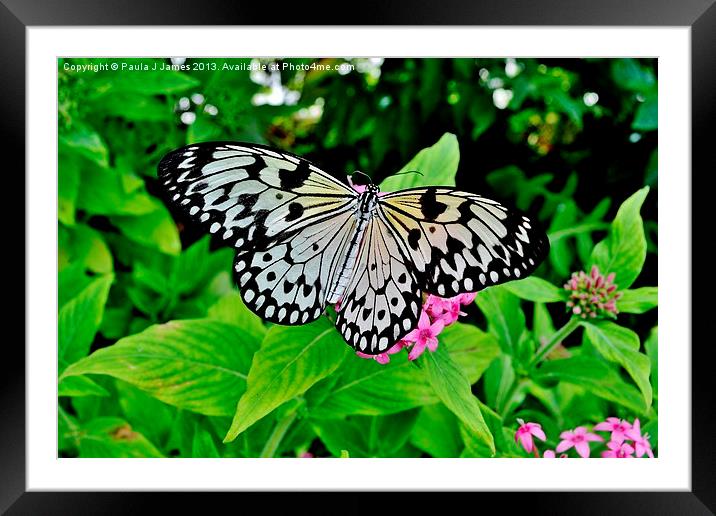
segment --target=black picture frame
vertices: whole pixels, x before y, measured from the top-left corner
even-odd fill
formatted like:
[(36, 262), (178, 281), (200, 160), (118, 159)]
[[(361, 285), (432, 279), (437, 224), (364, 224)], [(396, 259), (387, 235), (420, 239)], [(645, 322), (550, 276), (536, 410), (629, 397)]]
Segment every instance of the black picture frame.
[[(442, 0), (439, 4), (423, 1), (371, 6), (360, 3), (353, 9), (336, 11), (334, 4), (306, 6), (303, 2), (285, 5), (267, 14), (264, 3), (205, 0), (194, 2), (183, 0), (120, 1), (66, 0), (60, 3), (49, 0), (0, 0), (0, 80), (3, 149), (19, 160), (13, 168), (7, 167), (5, 172), (24, 170), (25, 128), (26, 28), (33, 26), (74, 25), (281, 25), (285, 24), (338, 25), (469, 25), (683, 26), (691, 28), (692, 114), (692, 169), (704, 174), (716, 171), (716, 158), (712, 150), (716, 107), (716, 0), (542, 0), (507, 0), (479, 3), (468, 0)], [(524, 493), (519, 495), (499, 493), (464, 494), (479, 500), (475, 510), (491, 502), (539, 514), (713, 514), (716, 509), (716, 456), (714, 410), (715, 402), (709, 351), (711, 340), (692, 340), (692, 490), (688, 492), (656, 492)], [(25, 492), (25, 353), (18, 339), (5, 338), (3, 373), (0, 377), (0, 511), (9, 514), (120, 514), (152, 508), (146, 497), (156, 498), (164, 512), (192, 510), (185, 494)], [(341, 496), (343, 511), (372, 512), (387, 501), (387, 496), (355, 493)], [(710, 202), (694, 203), (692, 209), (693, 235), (714, 235), (707, 225), (715, 218), (707, 210)], [(692, 270), (711, 271), (708, 254), (693, 254)], [(242, 505), (262, 503), (261, 494), (238, 493), (212, 496), (242, 497)], [(306, 499), (309, 495), (295, 493), (290, 504), (296, 508), (321, 507)], [(426, 503), (422, 493), (400, 501), (403, 510)], [(24, 176), (15, 172), (14, 198), (25, 199), (18, 192), (26, 193)], [(707, 306), (693, 302), (693, 322), (708, 320), (703, 313)], [(18, 233), (24, 231), (24, 224), (6, 219)], [(323, 502), (326, 511), (334, 502)], [(203, 509), (215, 506), (202, 502)], [(22, 268), (29, 274), (23, 257)], [(486, 498), (500, 496), (501, 501)]]

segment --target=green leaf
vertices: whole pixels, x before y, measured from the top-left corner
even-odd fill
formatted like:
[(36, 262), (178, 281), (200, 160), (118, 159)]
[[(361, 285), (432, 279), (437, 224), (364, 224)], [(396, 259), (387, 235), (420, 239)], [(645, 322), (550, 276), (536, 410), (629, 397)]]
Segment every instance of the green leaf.
[[(384, 192), (394, 191), (421, 186), (455, 186), (455, 175), (457, 171), (459, 160), (459, 147), (456, 135), (446, 132), (435, 145), (422, 150), (405, 165), (398, 173), (399, 175), (390, 176), (381, 182), (380, 187)], [(400, 173), (415, 170), (419, 171), (422, 175), (412, 173), (402, 174)]]
[(525, 317), (520, 305), (520, 300), (503, 285), (491, 287), (478, 293), (476, 300), (478, 306), (488, 320), (488, 330), (498, 338), (501, 349), (506, 353), (510, 354), (516, 351), (520, 337), (525, 328)]
[(126, 72), (122, 73), (121, 80), (116, 80), (116, 73), (108, 82), (112, 92), (135, 93), (146, 95), (171, 94), (185, 91), (197, 87), (200, 83), (197, 79), (179, 71), (163, 70), (152, 70), (150, 64), (150, 69), (145, 71), (134, 72)]
[(599, 321), (597, 322), (583, 322), (587, 337), (601, 355), (608, 360), (619, 364), (628, 372), (642, 392), (647, 409), (651, 406), (652, 398), (652, 389), (649, 381), (650, 369), (650, 362), (647, 356), (639, 352), (640, 346), (639, 336), (631, 330), (609, 321)]
[(77, 208), (94, 215), (140, 215), (156, 211), (160, 203), (149, 195), (144, 188), (144, 181), (133, 174), (112, 168), (100, 169), (93, 167), (84, 167), (82, 172), (77, 201)]
[(330, 393), (321, 400), (319, 406), (309, 407), (311, 415), (317, 417), (340, 417), (351, 414), (378, 415), (398, 412), (426, 404), (438, 402), (434, 392), (421, 373), (408, 361), (406, 353), (392, 355), (390, 363), (383, 365), (373, 361), (350, 356), (336, 373), (339, 377)]
[(487, 333), (472, 325), (457, 322), (446, 327), (439, 336), (440, 346), (446, 347), (451, 359), (455, 362), (467, 377), (470, 384), (476, 383), (492, 362), (500, 353), (500, 348), (496, 338), (491, 334)]
[(181, 243), (177, 227), (167, 209), (162, 205), (158, 205), (154, 211), (136, 216), (117, 216), (111, 218), (113, 224), (117, 226), (124, 235), (131, 240), (170, 255), (178, 255), (181, 251)]
[(58, 363), (60, 372), (68, 365), (86, 356), (89, 350), (101, 322), (110, 287), (113, 281), (113, 275), (108, 275), (94, 280), (75, 297), (63, 305), (60, 309), (58, 317)]
[(79, 445), (80, 425), (75, 417), (67, 413), (59, 403), (58, 406), (58, 450), (75, 453), (77, 448)]
[(616, 273), (615, 281), (619, 289), (626, 289), (631, 285), (640, 273), (646, 257), (646, 241), (642, 219), (639, 213), (650, 187), (644, 187), (629, 198), (621, 205), (613, 222), (608, 236), (596, 245), (593, 251), (590, 265), (597, 265), (603, 274)]
[(114, 380), (117, 392), (117, 401), (126, 420), (131, 426), (154, 443), (161, 444), (167, 441), (176, 417), (176, 409), (160, 401), (134, 386), (121, 380)]
[(658, 327), (654, 327), (647, 338), (645, 344), (645, 351), (650, 360), (650, 369), (651, 383), (655, 398), (657, 397), (658, 393)]
[(66, 155), (60, 155), (58, 162), (58, 219), (64, 224), (69, 226), (75, 224), (75, 205), (79, 190), (80, 178), (80, 170), (77, 161), (71, 157)]
[(641, 65), (636, 59), (630, 58), (624, 58), (620, 59), (615, 59), (612, 64), (612, 76), (615, 82), (621, 87), (627, 90), (637, 92), (643, 92), (653, 89), (656, 85), (656, 78), (651, 70)]
[(632, 122), (632, 129), (643, 131), (650, 131), (658, 129), (658, 98), (655, 92), (654, 92), (642, 103), (637, 108), (634, 119)]
[(110, 394), (106, 389), (89, 378), (85, 376), (77, 376), (73, 377), (65, 377), (59, 382), (58, 389), (58, 396), (78, 397), (83, 396), (109, 396)]
[(341, 457), (343, 452), (347, 452), (350, 457), (359, 458), (366, 458), (372, 456), (366, 440), (365, 429), (355, 422), (351, 420), (329, 419), (311, 420), (312, 427), (322, 442), (334, 457)]
[(214, 441), (210, 433), (199, 425), (198, 424), (193, 436), (192, 445), (192, 457), (199, 458), (219, 458), (220, 454)]
[(88, 422), (82, 426), (79, 437), (79, 443), (80, 457), (102, 458), (163, 457), (160, 451), (145, 437), (132, 429), (130, 425), (121, 419), (112, 417), (101, 417)]
[(266, 329), (260, 317), (259, 317), (248, 309), (238, 293), (233, 292), (221, 298), (213, 305), (209, 308), (208, 315), (210, 318), (222, 321), (236, 326), (251, 334), (261, 343), (266, 333)]
[(66, 257), (69, 263), (74, 263), (78, 262), (84, 265), (85, 268), (93, 272), (101, 274), (109, 273), (113, 271), (113, 258), (110, 250), (103, 238), (101, 233), (83, 224), (78, 224), (69, 228), (59, 227), (60, 233), (66, 232), (66, 238), (62, 246), (67, 253)]
[(538, 277), (531, 276), (520, 280), (508, 282), (504, 286), (507, 290), (523, 299), (535, 302), (548, 303), (565, 301), (566, 297), (561, 289)]
[(484, 443), (495, 453), (494, 441), (481, 413), (477, 398), (472, 394), (469, 381), (463, 372), (451, 358), (444, 346), (440, 346), (435, 352), (423, 354), (421, 364), (430, 383), (441, 401), (475, 434), (476, 438)]
[(285, 402), (304, 393), (310, 387), (336, 370), (347, 353), (348, 349), (333, 325), (326, 317), (313, 323), (294, 327), (273, 326), (267, 333), (262, 346), (255, 356), (248, 377), (248, 388), (239, 401), (232, 424), (223, 442), (233, 441), (238, 435), (260, 419)]
[(658, 287), (643, 287), (636, 289), (630, 289), (622, 291), (622, 296), (618, 299), (617, 304), (619, 312), (640, 314), (650, 310), (658, 306)]
[(79, 125), (67, 132), (60, 134), (59, 139), (60, 148), (72, 151), (104, 168), (109, 167), (108, 158), (109, 152), (100, 135), (89, 126)]
[(141, 333), (123, 338), (110, 347), (100, 349), (88, 357), (74, 364), (64, 372), (64, 376), (83, 374), (102, 374), (121, 379), (141, 389), (165, 403), (207, 415), (231, 415), (237, 400), (246, 388), (246, 380), (252, 357), (256, 349), (253, 339), (247, 338), (245, 333), (235, 326), (207, 319), (175, 321), (152, 326)]
[(647, 409), (643, 397), (635, 387), (621, 379), (618, 373), (611, 368), (604, 362), (598, 359), (584, 356), (576, 356), (570, 358), (544, 361), (534, 378), (542, 381), (557, 380), (569, 383), (583, 388), (597, 396), (621, 405), (639, 414), (644, 414)]
[(103, 97), (101, 102), (96, 103), (97, 110), (107, 115), (116, 116), (129, 120), (139, 122), (154, 121), (152, 122), (170, 121), (174, 120), (175, 114), (171, 105), (166, 102), (153, 97), (137, 93), (110, 93)]
[(458, 420), (454, 414), (442, 403), (436, 403), (422, 408), (411, 434), (410, 439), (411, 444), (433, 457), (440, 458), (455, 458), (460, 456), (463, 446)]
[[(495, 441), (495, 446), (499, 453), (499, 457), (503, 458), (508, 457), (524, 457), (524, 455), (514, 441), (514, 432), (504, 427), (502, 418), (490, 408), (481, 402), (479, 402), (482, 413)], [(463, 424), (459, 428), (461, 437), (465, 444), (465, 449), (460, 457), (491, 457), (495, 453), (481, 441)]]

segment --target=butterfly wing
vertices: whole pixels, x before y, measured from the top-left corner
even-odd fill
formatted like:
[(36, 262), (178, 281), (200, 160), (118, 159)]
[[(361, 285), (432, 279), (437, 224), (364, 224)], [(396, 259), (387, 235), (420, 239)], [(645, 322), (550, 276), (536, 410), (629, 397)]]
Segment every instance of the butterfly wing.
[(288, 153), (253, 144), (233, 142), (209, 142), (189, 145), (174, 151), (165, 156), (159, 164), (159, 178), (171, 201), (190, 217), (203, 225), (210, 233), (219, 235), (228, 244), (240, 251), (266, 248), (269, 243), (278, 239), (287, 231), (295, 231), (325, 216), (342, 212), (357, 196), (356, 192), (306, 160)]
[(467, 292), (476, 292), (486, 287), (525, 277), (533, 272), (548, 253), (549, 243), (545, 234), (535, 223), (522, 214), (509, 210), (497, 202), (480, 196), (448, 188), (429, 187), (410, 189), (387, 194), (379, 199), (387, 221), (401, 237), (397, 240), (402, 250), (413, 262), (423, 290), (432, 294), (448, 297)]
[(353, 206), (349, 204), (347, 209), (340, 213), (314, 222), (296, 231), (289, 232), (267, 247), (242, 253), (237, 256), (234, 265), (235, 277), (245, 304), (263, 319), (284, 325), (303, 324), (318, 319), (325, 309), (331, 287), (338, 276), (339, 268), (344, 261), (349, 243), (355, 232), (357, 220), (353, 214)]
[(422, 303), (420, 290), (413, 266), (400, 250), (395, 233), (378, 206), (376, 215), (369, 221), (364, 233), (355, 267), (340, 304), (336, 325), (346, 341), (358, 351), (368, 354), (378, 354), (384, 352), (416, 326)]

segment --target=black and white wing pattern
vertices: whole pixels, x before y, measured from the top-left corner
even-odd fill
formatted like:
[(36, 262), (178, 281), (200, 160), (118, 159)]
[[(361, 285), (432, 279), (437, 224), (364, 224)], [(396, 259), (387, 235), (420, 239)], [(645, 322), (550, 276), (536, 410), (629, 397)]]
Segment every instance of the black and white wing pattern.
[(356, 192), (306, 160), (288, 153), (258, 145), (230, 142), (209, 142), (189, 145), (167, 154), (159, 163), (159, 179), (172, 202), (192, 218), (200, 223), (211, 233), (217, 235), (240, 252), (264, 247), (288, 231), (295, 231), (329, 215), (344, 212), (357, 197)]
[(172, 202), (188, 215), (237, 250), (234, 267), (234, 275), (246, 305), (264, 319), (281, 324), (300, 324), (316, 320), (326, 308), (328, 291), (345, 252), (346, 244), (354, 234), (356, 220), (353, 215), (358, 199), (357, 193), (306, 160), (288, 153), (252, 144), (225, 142), (191, 144), (167, 155), (159, 164), (159, 177)]
[(378, 207), (377, 213), (367, 225), (350, 281), (341, 300), (336, 325), (346, 341), (358, 351), (368, 354), (383, 353), (417, 325), (422, 304), (421, 291), (412, 264), (400, 250), (395, 231), (388, 225)]
[(544, 232), (525, 216), (509, 210), (497, 202), (477, 195), (448, 188), (426, 187), (393, 192), (380, 197), (379, 202), (387, 221), (401, 237), (397, 240), (403, 252), (410, 258), (420, 282), (420, 287), (426, 292), (444, 297), (451, 297), (461, 293), (475, 292), (490, 286), (525, 277), (533, 272), (548, 253), (549, 243)]
[(317, 220), (297, 231), (288, 233), (268, 246), (237, 255), (234, 266), (234, 275), (245, 304), (263, 319), (280, 324), (304, 324), (319, 318), (328, 303), (330, 288), (338, 278), (339, 268), (347, 252), (348, 245), (355, 233), (357, 221), (352, 211), (347, 210), (321, 220)]

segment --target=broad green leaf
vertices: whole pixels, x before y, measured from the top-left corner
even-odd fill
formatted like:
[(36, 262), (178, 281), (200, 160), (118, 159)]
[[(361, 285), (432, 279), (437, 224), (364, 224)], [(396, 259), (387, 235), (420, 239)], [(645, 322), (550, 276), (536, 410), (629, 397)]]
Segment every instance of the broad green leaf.
[(220, 454), (214, 441), (210, 433), (200, 425), (197, 425), (193, 438), (192, 445), (192, 457), (199, 458), (219, 458)]
[(489, 405), (495, 407), (498, 412), (502, 413), (505, 409), (510, 401), (508, 397), (516, 380), (516, 374), (513, 365), (513, 360), (511, 355), (503, 354), (491, 363), (484, 376), (484, 386), (486, 398)]
[(622, 380), (619, 374), (602, 361), (598, 359), (584, 356), (576, 356), (570, 358), (544, 361), (534, 378), (541, 380), (557, 380), (573, 384), (583, 388), (595, 395), (623, 406), (639, 414), (644, 414), (647, 409), (642, 395), (634, 386)]
[(408, 361), (406, 352), (391, 356), (391, 362), (383, 366), (373, 360), (362, 359), (358, 357), (348, 357), (337, 373), (340, 377), (329, 394), (323, 398), (318, 406), (309, 408), (311, 415), (317, 417), (340, 417), (351, 414), (376, 415), (400, 412), (411, 408), (438, 401), (433, 390), (420, 372)]
[(632, 122), (632, 129), (643, 131), (650, 131), (658, 129), (658, 98), (655, 90), (654, 92), (650, 93), (647, 99), (639, 105), (636, 111), (634, 119)]
[(112, 417), (103, 417), (92, 420), (83, 425), (80, 431), (79, 442), (80, 457), (89, 458), (117, 457), (121, 458), (142, 457), (163, 457), (161, 453), (146, 437), (132, 429), (130, 425), (121, 419)]
[(146, 95), (150, 95), (171, 94), (181, 92), (197, 87), (200, 83), (197, 79), (179, 71), (165, 70), (158, 69), (163, 65), (158, 64), (156, 70), (150, 69), (137, 72), (126, 72), (121, 75), (122, 80), (116, 80), (116, 74), (112, 81), (108, 81), (111, 87), (110, 92), (134, 93)]
[[(409, 362), (406, 353), (391, 355), (391, 362), (383, 366), (372, 360), (349, 356), (336, 373), (337, 378), (328, 380), (330, 384), (315, 386), (325, 389), (320, 395), (310, 396), (308, 409), (313, 417), (341, 417), (352, 414), (371, 415), (381, 415), (399, 412), (423, 405), (437, 403), (439, 399), (424, 375)], [(460, 367), (471, 383), (475, 383), (499, 352), (499, 348), (493, 336), (467, 324), (455, 323), (444, 330), (440, 335), (440, 345), (447, 349), (453, 361)]]
[[(504, 427), (502, 418), (490, 408), (481, 402), (479, 402), (480, 408), (487, 424), (495, 440), (495, 447), (498, 452), (498, 457), (523, 457), (524, 455), (515, 443), (514, 438), (514, 432)], [(466, 447), (460, 457), (491, 457), (495, 453), (480, 440), (462, 423), (459, 428), (462, 439)]]
[(143, 181), (133, 174), (114, 168), (99, 169), (95, 167), (84, 167), (82, 172), (76, 204), (78, 208), (94, 215), (141, 215), (156, 211), (160, 203), (149, 195), (144, 188)]
[(374, 456), (381, 457), (396, 457), (400, 456), (400, 451), (409, 439), (419, 414), (418, 408), (385, 416), (366, 417), (362, 417), (362, 419), (369, 421), (369, 444), (371, 452)]
[(138, 122), (153, 121), (172, 121), (176, 118), (172, 105), (153, 96), (148, 96), (138, 93), (128, 93), (110, 93), (103, 97), (101, 102), (96, 103), (98, 110), (108, 115), (117, 116), (129, 120)]
[(595, 246), (591, 259), (591, 265), (597, 265), (603, 274), (616, 273), (615, 282), (621, 290), (628, 288), (634, 281), (640, 273), (646, 257), (646, 241), (642, 219), (639, 213), (650, 187), (644, 187), (629, 198), (621, 205), (611, 226), (609, 235)]
[(443, 330), (439, 336), (440, 346), (445, 346), (451, 358), (459, 367), (467, 377), (470, 384), (476, 383), (491, 363), (501, 352), (496, 338), (491, 334), (487, 333), (472, 325), (456, 322)]
[(650, 90), (656, 86), (656, 78), (651, 70), (642, 66), (636, 59), (630, 58), (615, 59), (612, 63), (612, 76), (615, 82), (621, 87), (630, 91), (639, 92), (643, 92)]
[(488, 320), (488, 330), (498, 338), (500, 346), (504, 353), (510, 354), (515, 352), (520, 338), (525, 326), (525, 317), (520, 305), (520, 299), (503, 286), (491, 287), (478, 293), (476, 300), (478, 306)]
[(564, 236), (572, 236), (581, 228), (577, 222), (578, 210), (576, 203), (571, 198), (563, 202), (558, 204), (548, 230), (548, 236), (550, 244), (550, 249), (548, 258), (559, 276), (567, 276), (570, 272), (572, 263), (574, 260), (574, 251), (570, 241)]
[(477, 398), (472, 394), (469, 381), (457, 364), (452, 360), (445, 347), (440, 347), (434, 352), (424, 353), (421, 358), (422, 367), (435, 392), (442, 402), (475, 434), (476, 438), (483, 442), (494, 452), (494, 441), (481, 413)]
[(76, 263), (67, 266), (61, 269), (58, 274), (58, 307), (61, 308), (69, 301), (76, 296), (95, 279), (86, 274), (84, 264), (80, 263)]
[(655, 398), (657, 397), (658, 393), (658, 327), (654, 327), (651, 331), (645, 343), (645, 351), (650, 360), (651, 368), (650, 370), (651, 382)]
[(96, 333), (101, 322), (110, 287), (113, 281), (113, 275), (108, 275), (94, 280), (75, 297), (63, 305), (60, 309), (58, 317), (58, 363), (60, 372), (69, 364), (75, 362), (88, 354)]
[(95, 163), (103, 168), (108, 168), (108, 158), (109, 152), (101, 136), (89, 126), (80, 125), (75, 127), (71, 130), (59, 135), (59, 139), (60, 149), (71, 150)]
[(71, 377), (65, 377), (59, 382), (58, 389), (58, 396), (76, 397), (83, 396), (109, 396), (110, 394), (106, 389), (89, 378), (85, 376), (75, 376)]
[(223, 442), (233, 441), (239, 434), (283, 403), (302, 394), (315, 383), (332, 373), (346, 356), (348, 348), (331, 322), (325, 317), (313, 323), (294, 327), (273, 326), (267, 333), (261, 348), (254, 357), (248, 378), (248, 387), (238, 403), (232, 424)]
[(246, 388), (246, 380), (252, 357), (256, 349), (253, 339), (247, 338), (245, 333), (235, 326), (208, 319), (178, 321), (152, 326), (141, 333), (123, 338), (110, 347), (100, 349), (66, 370), (64, 376), (83, 374), (104, 374), (126, 381), (162, 401), (171, 405), (207, 415), (232, 415), (237, 400)]
[(650, 368), (649, 357), (639, 352), (640, 346), (639, 336), (631, 330), (609, 321), (604, 320), (596, 322), (583, 322), (587, 337), (601, 355), (608, 360), (619, 364), (628, 372), (642, 392), (647, 408), (651, 406), (652, 398), (652, 390), (649, 382)]
[(209, 308), (208, 317), (234, 325), (253, 335), (259, 342), (263, 339), (266, 333), (266, 329), (260, 317), (259, 317), (248, 309), (238, 293), (233, 292), (218, 300), (214, 305)]
[(539, 303), (534, 303), (533, 320), (533, 328), (534, 336), (541, 346), (546, 344), (550, 338), (556, 331), (550, 314), (545, 304)]
[(105, 274), (113, 271), (113, 258), (110, 249), (102, 237), (101, 232), (95, 230), (83, 224), (78, 224), (69, 228), (60, 227), (60, 233), (67, 232), (66, 239), (63, 247), (66, 248), (68, 262), (72, 264), (78, 262), (83, 264), (86, 269), (99, 274)]
[(658, 306), (658, 287), (643, 287), (636, 289), (629, 289), (622, 291), (622, 295), (617, 302), (617, 307), (620, 313), (633, 313), (640, 314), (650, 310)]
[(561, 289), (546, 281), (537, 277), (531, 276), (524, 279), (515, 281), (508, 282), (504, 286), (507, 290), (523, 299), (535, 302), (548, 303), (565, 301), (566, 297)]
[(80, 170), (77, 162), (73, 157), (63, 154), (59, 156), (58, 165), (58, 220), (69, 227), (75, 223), (75, 208), (77, 196), (79, 191), (80, 177)]
[(119, 380), (114, 380), (117, 392), (117, 399), (125, 419), (136, 430), (158, 445), (164, 444), (167, 440), (176, 416), (177, 409), (162, 402), (129, 383)]
[(136, 216), (116, 216), (111, 218), (112, 223), (116, 225), (126, 237), (136, 242), (170, 255), (178, 255), (181, 251), (181, 243), (177, 227), (167, 209), (162, 205), (158, 205), (154, 211)]
[[(389, 176), (380, 183), (381, 190), (387, 192), (422, 186), (455, 186), (455, 175), (457, 171), (459, 160), (459, 148), (456, 136), (450, 133), (445, 133), (437, 143), (430, 147), (423, 149), (397, 173), (402, 175)], [(401, 174), (408, 171), (419, 171), (422, 175), (411, 173)]]
[(80, 425), (76, 418), (68, 413), (59, 403), (58, 405), (58, 449), (61, 451), (70, 452), (74, 453), (79, 445)]
[(458, 418), (442, 403), (436, 403), (422, 408), (411, 434), (410, 439), (411, 444), (433, 457), (440, 458), (458, 458), (463, 448), (463, 442), (460, 434)]
[(364, 429), (354, 421), (350, 420), (330, 419), (321, 419), (319, 420), (312, 420), (312, 427), (322, 442), (334, 457), (341, 457), (343, 452), (347, 452), (351, 458), (366, 458), (371, 456)]

